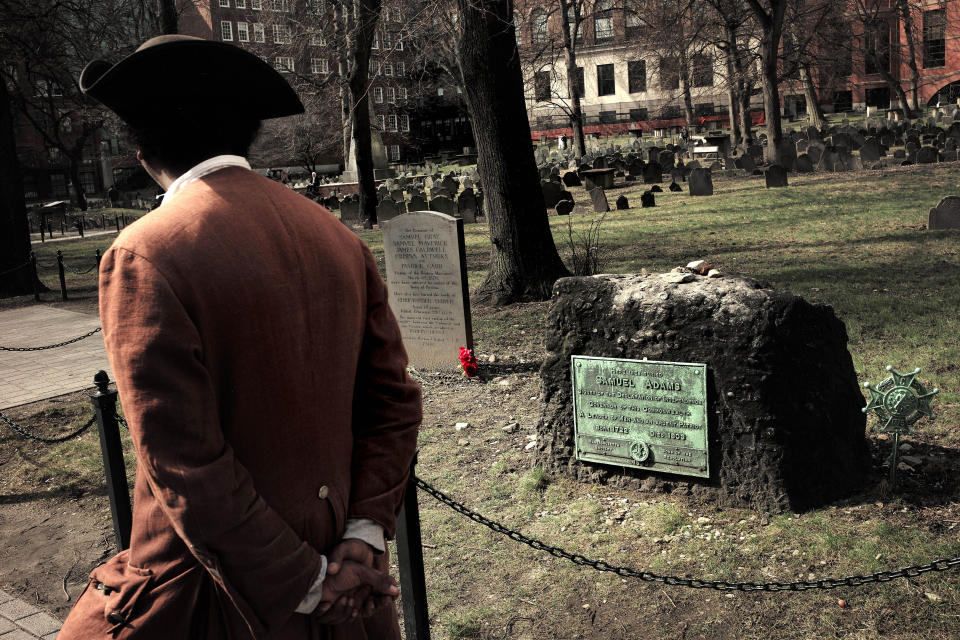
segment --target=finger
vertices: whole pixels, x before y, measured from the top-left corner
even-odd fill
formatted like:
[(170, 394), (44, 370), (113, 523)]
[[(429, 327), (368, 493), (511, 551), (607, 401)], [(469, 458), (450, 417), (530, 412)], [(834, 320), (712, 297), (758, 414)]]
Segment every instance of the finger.
[(389, 574), (364, 566), (357, 566), (358, 575), (372, 590), (376, 594), (393, 595), (399, 595), (399, 590), (394, 579)]

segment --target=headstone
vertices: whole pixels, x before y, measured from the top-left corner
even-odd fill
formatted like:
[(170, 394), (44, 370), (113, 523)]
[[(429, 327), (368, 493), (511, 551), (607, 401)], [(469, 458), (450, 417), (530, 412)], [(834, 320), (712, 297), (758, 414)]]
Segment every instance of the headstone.
[(455, 216), (457, 213), (456, 204), (452, 199), (446, 196), (438, 196), (440, 197), (435, 197), (430, 200), (429, 209), (432, 211), (446, 214), (450, 216)]
[(797, 156), (795, 167), (796, 171), (802, 173), (812, 172), (814, 169), (813, 163), (809, 155), (805, 153), (802, 153)]
[[(864, 401), (847, 344), (846, 329), (830, 308), (737, 276), (704, 277), (680, 269), (664, 274), (565, 278), (557, 281), (545, 324), (547, 353), (540, 371), (545, 406), (537, 427), (537, 464), (554, 476), (567, 475), (588, 483), (612, 481), (650, 491), (674, 491), (690, 495), (691, 501), (770, 512), (807, 509), (827, 504), (860, 488), (871, 474), (871, 454), (865, 432)], [(662, 476), (655, 469), (673, 465), (678, 471)], [(604, 426), (602, 435), (589, 435), (590, 424)], [(584, 452), (597, 454), (606, 461), (585, 461)]]
[(660, 186), (655, 184), (650, 187), (649, 191), (653, 193), (659, 193), (663, 192), (663, 190)]
[(934, 147), (930, 146), (923, 146), (917, 151), (916, 158), (917, 164), (930, 164), (938, 162), (939, 158), (938, 150)]
[(339, 198), (335, 195), (331, 195), (324, 199), (323, 199), (322, 203), (327, 209), (332, 211), (340, 209), (340, 202)]
[(777, 147), (777, 163), (784, 167), (788, 171), (794, 170), (795, 163), (797, 154), (795, 144), (789, 139), (786, 138), (782, 139)]
[(425, 196), (421, 193), (416, 193), (411, 196), (408, 206), (408, 211), (412, 212), (417, 211), (424, 211), (428, 210), (428, 205)]
[(928, 221), (928, 229), (932, 230), (943, 229), (960, 229), (960, 196), (947, 196), (942, 199), (938, 205), (930, 210)]
[(542, 182), (541, 187), (546, 207), (549, 208), (553, 208), (560, 199), (560, 195), (563, 190), (562, 186), (552, 181)]
[(689, 192), (691, 196), (708, 196), (713, 195), (713, 187), (711, 173), (710, 169), (700, 168), (696, 168), (688, 175)]
[(655, 197), (653, 193), (649, 191), (644, 191), (641, 196), (641, 208), (648, 208), (656, 206)]
[(397, 203), (390, 198), (386, 198), (377, 205), (377, 219), (382, 229), (382, 224), (400, 215), (401, 211)]
[(457, 204), (459, 215), (464, 221), (464, 223), (475, 223), (478, 211), (478, 205), (476, 197), (472, 188), (467, 188), (458, 196)]
[(604, 213), (609, 211), (609, 207), (604, 189), (600, 187), (597, 187), (589, 191), (589, 193), (595, 212), (600, 213)]
[(462, 221), (444, 214), (432, 212), (416, 212), (399, 216), (383, 224), (383, 241), (390, 306), (397, 319), (411, 365), (417, 368), (453, 370), (459, 368), (458, 356), (460, 347), (472, 348), (472, 330), (466, 274)]
[(940, 152), (940, 157), (942, 162), (950, 162), (957, 161), (958, 157), (958, 153), (957, 149), (952, 149), (948, 150), (944, 150)]
[(616, 210), (624, 210), (629, 209), (629, 204), (628, 200), (624, 195), (620, 195), (616, 201)]
[(359, 200), (355, 200), (351, 197), (342, 201), (340, 207), (340, 220), (347, 224), (355, 224), (359, 222), (360, 212)]
[(740, 157), (735, 160), (735, 166), (742, 169), (748, 173), (752, 173), (756, 169), (756, 165), (754, 160), (751, 155), (745, 155)]
[(562, 176), (562, 180), (563, 184), (567, 187), (581, 186), (582, 182), (580, 178), (577, 173), (572, 171), (569, 171)]
[(765, 172), (766, 188), (777, 187), (784, 187), (788, 186), (787, 171), (781, 166), (773, 163)]
[(672, 181), (670, 185), (669, 186), (669, 190), (672, 192), (681, 192), (682, 188), (676, 181)]
[(562, 200), (557, 203), (555, 209), (558, 215), (569, 215), (572, 211), (574, 207), (574, 202), (571, 200)]
[(662, 170), (661, 165), (657, 162), (650, 162), (644, 166), (643, 175), (644, 184), (656, 184), (662, 182)]
[(393, 189), (390, 193), (390, 197), (397, 202), (403, 202), (405, 199), (405, 195), (403, 190), (398, 188), (399, 189)]
[(881, 152), (880, 146), (875, 141), (866, 141), (860, 148), (860, 158), (863, 163), (874, 163), (879, 161)]
[(585, 187), (588, 191), (598, 187), (606, 189), (614, 187), (614, 176), (615, 170), (611, 168), (597, 168), (583, 171), (579, 175), (585, 180)]

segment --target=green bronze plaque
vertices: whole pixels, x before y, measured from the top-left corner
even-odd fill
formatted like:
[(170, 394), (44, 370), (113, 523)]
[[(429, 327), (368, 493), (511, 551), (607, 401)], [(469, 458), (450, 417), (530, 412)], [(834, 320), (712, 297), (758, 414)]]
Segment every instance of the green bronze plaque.
[(576, 459), (580, 460), (690, 476), (709, 477), (705, 364), (572, 356), (571, 364), (573, 388)]

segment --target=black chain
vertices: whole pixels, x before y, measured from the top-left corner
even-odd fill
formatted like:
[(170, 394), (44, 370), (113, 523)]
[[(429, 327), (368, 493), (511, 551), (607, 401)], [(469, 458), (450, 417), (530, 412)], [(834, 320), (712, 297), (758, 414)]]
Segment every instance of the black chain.
[(129, 427), (125, 418), (115, 412), (114, 413), (114, 417), (120, 425), (129, 430)]
[(85, 275), (89, 273), (99, 266), (95, 264), (89, 268), (83, 271), (78, 270), (68, 265), (65, 265), (69, 271), (75, 274), (80, 275)]
[(29, 260), (28, 262), (22, 264), (16, 267), (6, 270), (7, 271), (0, 272), (0, 276), (4, 276), (17, 271), (23, 269), (31, 264)]
[(937, 559), (925, 565), (913, 565), (893, 571), (884, 571), (866, 575), (855, 575), (842, 578), (828, 578), (812, 581), (768, 582), (732, 582), (720, 580), (709, 580), (661, 574), (610, 564), (605, 561), (591, 559), (578, 553), (571, 553), (560, 547), (553, 546), (509, 528), (470, 509), (420, 479), (415, 477), (417, 487), (461, 514), (513, 540), (527, 545), (536, 550), (545, 552), (555, 557), (568, 560), (578, 565), (591, 567), (602, 572), (610, 572), (625, 577), (636, 578), (646, 582), (657, 582), (673, 586), (681, 586), (700, 589), (713, 589), (721, 591), (802, 591), (814, 589), (826, 590), (844, 586), (854, 587), (872, 583), (887, 582), (898, 578), (915, 577), (931, 571), (945, 571), (960, 565), (960, 557), (949, 559)]
[(45, 350), (65, 346), (80, 341), (103, 330), (99, 327), (91, 331), (78, 337), (62, 342), (50, 345), (35, 347), (10, 347), (0, 346), (0, 351), (5, 351), (28, 352)]
[(33, 433), (19, 425), (0, 412), (0, 421), (5, 423), (22, 436), (41, 442), (48, 443), (60, 443), (78, 436), (85, 432), (96, 420), (96, 416), (91, 417), (85, 424), (76, 430), (63, 436), (55, 437), (46, 437)]

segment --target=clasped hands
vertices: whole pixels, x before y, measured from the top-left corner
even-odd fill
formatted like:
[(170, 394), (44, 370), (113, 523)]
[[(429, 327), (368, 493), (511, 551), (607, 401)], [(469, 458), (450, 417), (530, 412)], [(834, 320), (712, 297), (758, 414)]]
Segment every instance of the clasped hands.
[(358, 539), (344, 539), (328, 555), (327, 573), (323, 581), (321, 600), (313, 614), (317, 621), (326, 625), (341, 624), (359, 616), (369, 617), (380, 607), (395, 600), (399, 594), (397, 583), (389, 574), (389, 562), (387, 553), (375, 554), (369, 545)]

